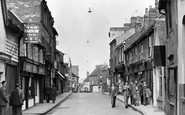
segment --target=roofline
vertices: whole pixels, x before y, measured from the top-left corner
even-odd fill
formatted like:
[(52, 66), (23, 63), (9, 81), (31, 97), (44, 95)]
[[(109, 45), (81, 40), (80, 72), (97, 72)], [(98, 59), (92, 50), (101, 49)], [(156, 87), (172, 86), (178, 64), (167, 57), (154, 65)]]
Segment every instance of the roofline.
[(146, 28), (147, 29), (142, 32), (141, 33), (137, 38), (128, 48), (124, 50), (125, 53), (131, 49), (133, 47), (139, 42), (145, 38), (147, 36), (146, 33), (152, 31), (150, 30), (154, 29), (154, 23), (155, 25), (154, 21), (151, 25)]

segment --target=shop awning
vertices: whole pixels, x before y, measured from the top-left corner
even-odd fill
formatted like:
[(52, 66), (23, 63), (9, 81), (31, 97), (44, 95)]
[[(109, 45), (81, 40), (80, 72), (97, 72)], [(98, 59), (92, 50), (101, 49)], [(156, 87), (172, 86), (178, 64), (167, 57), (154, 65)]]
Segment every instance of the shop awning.
[(62, 76), (63, 80), (65, 78), (58, 70), (57, 72), (61, 78)]

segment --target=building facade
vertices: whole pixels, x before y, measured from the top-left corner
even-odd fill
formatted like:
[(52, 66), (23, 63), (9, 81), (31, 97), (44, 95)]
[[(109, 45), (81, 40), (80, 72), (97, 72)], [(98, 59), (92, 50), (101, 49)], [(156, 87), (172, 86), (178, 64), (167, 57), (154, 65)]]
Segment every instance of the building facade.
[(167, 43), (166, 44), (166, 89), (166, 110), (167, 114), (172, 115), (184, 115), (185, 113), (184, 106), (185, 108), (185, 81), (184, 72), (185, 74), (184, 67), (184, 58), (185, 60), (184, 51), (184, 34), (185, 28), (184, 30), (185, 18), (184, 19), (185, 12), (184, 14), (185, 6), (185, 2), (182, 0), (159, 0), (159, 12), (164, 15), (165, 15), (166, 21), (167, 27), (166, 25), (166, 30), (167, 34), (166, 39)]
[[(7, 95), (9, 95), (14, 88), (16, 83), (20, 83), (20, 70), (19, 55), (20, 49), (19, 51), (20, 44), (20, 40), (23, 36), (23, 32), (24, 32), (22, 23), (12, 11), (7, 10), (6, 3), (6, 1), (5, 0), (1, 0), (0, 3), (0, 40), (1, 44), (0, 49), (0, 82), (4, 81), (3, 80), (7, 81), (7, 85), (6, 90)], [(7, 109), (6, 111), (6, 115), (9, 115), (11, 111), (11, 109)]]
[(53, 17), (52, 17), (45, 0), (34, 0), (30, 1), (20, 0), (6, 0), (8, 9), (11, 9), (19, 18), (24, 24), (24, 32), (25, 30), (24, 38), (21, 39), (20, 44), (20, 72), (22, 88), (24, 92), (25, 96), (25, 102), (23, 106), (23, 110), (29, 108), (37, 103), (41, 103), (44, 101), (45, 95), (44, 97), (45, 83), (47, 82), (51, 84), (53, 83), (54, 73), (54, 50), (56, 46), (54, 46), (56, 42), (55, 42), (57, 33), (53, 27), (54, 21)]

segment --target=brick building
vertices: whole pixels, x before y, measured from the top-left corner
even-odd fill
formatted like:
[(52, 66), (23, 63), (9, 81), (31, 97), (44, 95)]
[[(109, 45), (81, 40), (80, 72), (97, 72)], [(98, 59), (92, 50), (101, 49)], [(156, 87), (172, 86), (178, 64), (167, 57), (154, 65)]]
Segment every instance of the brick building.
[(53, 83), (53, 79), (55, 74), (54, 65), (54, 52), (56, 45), (55, 38), (58, 34), (56, 31), (54, 27), (53, 29), (54, 20), (48, 8), (47, 4), (45, 0), (30, 0), (32, 1), (24, 0), (6, 0), (8, 9), (11, 9), (19, 18), (24, 24), (24, 32), (25, 30), (24, 38), (21, 39), (20, 46), (20, 72), (22, 88), (24, 92), (25, 96), (25, 102), (22, 109), (26, 109), (30, 107), (35, 105), (37, 103), (42, 103), (44, 99), (44, 87), (46, 82)]
[(168, 115), (184, 115), (185, 113), (185, 81), (184, 77), (185, 73), (184, 67), (185, 61), (185, 57), (184, 52), (185, 48), (184, 44), (185, 44), (184, 38), (185, 34), (185, 12), (184, 14), (185, 6), (185, 2), (182, 0), (159, 0), (159, 12), (164, 15), (165, 15), (166, 21), (166, 30), (167, 34), (166, 39), (166, 93), (166, 111)]

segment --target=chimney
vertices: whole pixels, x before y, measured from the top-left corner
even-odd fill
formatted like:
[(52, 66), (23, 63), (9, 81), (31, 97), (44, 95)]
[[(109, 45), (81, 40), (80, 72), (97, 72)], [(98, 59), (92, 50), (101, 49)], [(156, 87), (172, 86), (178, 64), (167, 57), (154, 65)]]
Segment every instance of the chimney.
[(145, 15), (148, 15), (148, 8), (145, 8)]
[(158, 0), (155, 0), (155, 8), (158, 9)]
[(87, 71), (86, 75), (87, 73), (87, 78), (89, 76), (89, 72)]
[(153, 6), (149, 5), (149, 10), (153, 8), (151, 7)]

